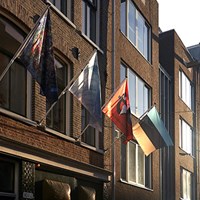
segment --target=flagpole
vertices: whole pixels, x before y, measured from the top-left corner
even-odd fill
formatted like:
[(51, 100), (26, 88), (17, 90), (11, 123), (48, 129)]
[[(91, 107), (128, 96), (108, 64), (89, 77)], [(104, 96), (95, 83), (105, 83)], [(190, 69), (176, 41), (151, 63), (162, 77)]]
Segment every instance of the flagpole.
[(87, 124), (87, 125), (80, 134), (77, 138), (75, 138), (76, 141), (84, 134), (86, 130), (89, 126), (89, 124)]
[(71, 85), (78, 77), (87, 65), (94, 54), (96, 50), (95, 49), (85, 63), (83, 68), (74, 76), (64, 89), (60, 94), (58, 97), (57, 101), (55, 101), (47, 111), (45, 115), (38, 123), (38, 124), (40, 127), (42, 123), (47, 116), (56, 104), (60, 98), (64, 95)]
[(114, 140), (108, 148), (104, 150), (104, 154), (110, 149), (111, 149), (114, 144), (120, 139), (123, 138), (121, 137), (125, 135), (123, 134), (121, 134), (118, 138)]
[(48, 5), (44, 12), (43, 13), (39, 18), (36, 23), (34, 27), (29, 33), (26, 37), (25, 39), (20, 46), (10, 61), (2, 73), (0, 77), (0, 81), (1, 81), (9, 69), (16, 59), (20, 54), (23, 49), (29, 41), (29, 40), (37, 28), (39, 23), (41, 19), (47, 11), (51, 5)]

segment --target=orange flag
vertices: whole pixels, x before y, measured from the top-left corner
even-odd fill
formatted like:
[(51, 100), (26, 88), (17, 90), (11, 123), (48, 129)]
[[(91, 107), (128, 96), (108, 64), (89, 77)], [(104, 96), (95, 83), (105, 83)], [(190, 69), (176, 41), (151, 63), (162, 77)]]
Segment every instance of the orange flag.
[(133, 139), (132, 128), (131, 116), (130, 111), (130, 107), (129, 96), (127, 79), (125, 79), (120, 85), (118, 89), (113, 93), (111, 97), (108, 101), (102, 108), (102, 112), (106, 114), (113, 122), (118, 128), (121, 132), (125, 134), (126, 138), (126, 142)]

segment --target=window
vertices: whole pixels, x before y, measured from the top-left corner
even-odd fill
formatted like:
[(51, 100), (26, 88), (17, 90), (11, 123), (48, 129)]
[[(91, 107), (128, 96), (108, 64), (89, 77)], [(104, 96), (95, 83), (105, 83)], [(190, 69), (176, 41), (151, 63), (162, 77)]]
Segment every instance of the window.
[(18, 199), (18, 167), (17, 163), (10, 161), (1, 159), (0, 162), (0, 199), (5, 200), (13, 200)]
[(193, 132), (191, 127), (182, 119), (179, 120), (180, 130), (179, 136), (180, 138), (180, 147), (186, 152), (193, 155)]
[(143, 186), (149, 188), (151, 188), (151, 156), (146, 157), (143, 152), (139, 145), (132, 141), (130, 141), (126, 144), (125, 145), (122, 139), (121, 141), (121, 179), (131, 184), (135, 184)]
[(192, 173), (191, 173), (188, 171), (182, 168), (181, 171), (181, 198), (184, 200), (192, 200)]
[(121, 0), (120, 18), (120, 22), (121, 30), (140, 52), (148, 61), (151, 61), (150, 55), (151, 53), (151, 42), (150, 44), (151, 38), (151, 29), (150, 27), (144, 18), (141, 14), (137, 9), (132, 1), (133, 0)]
[(161, 113), (160, 114), (161, 118), (164, 123), (167, 130), (171, 129), (170, 128), (170, 110), (171, 98), (170, 87), (170, 83), (171, 81), (169, 76), (165, 71), (164, 69), (160, 67), (159, 73), (160, 77), (160, 85), (159, 83), (160, 89), (160, 109)]
[(131, 113), (137, 115), (135, 116), (139, 117), (146, 111), (147, 111), (150, 105), (150, 90), (149, 88), (131, 69), (127, 68), (122, 64), (121, 63), (120, 72), (120, 76), (121, 82), (125, 77), (127, 73), (128, 78), (128, 82), (129, 92), (130, 103)]
[(184, 73), (184, 72), (180, 70), (179, 73), (179, 94), (180, 98), (184, 101), (189, 108), (192, 109), (192, 91), (193, 93), (192, 88), (193, 90), (192, 85), (190, 81)]
[(100, 22), (99, 11), (99, 4), (100, 4), (98, 0), (82, 0), (82, 32), (94, 42), (94, 43), (99, 44), (99, 26)]
[(88, 111), (82, 105), (81, 121), (82, 125), (81, 123), (82, 134), (81, 137), (81, 141), (87, 144), (96, 148), (97, 149), (103, 149), (103, 137), (102, 133), (101, 133), (94, 128), (90, 126), (88, 126), (89, 121), (90, 117), (90, 115)]
[[(0, 82), (0, 106), (5, 109), (9, 110), (17, 114), (31, 118), (31, 114), (31, 76), (21, 64), (16, 60), (11, 66), (8, 71)], [(0, 46), (0, 58), (1, 62), (0, 69), (0, 74), (2, 74), (4, 70), (13, 56), (15, 54), (24, 38), (18, 29), (13, 25), (6, 20), (0, 17), (0, 39), (1, 37)]]
[(70, 19), (71, 19), (71, 0), (49, 0), (52, 4), (66, 16)]
[[(68, 134), (69, 136), (70, 130), (70, 95), (68, 91), (57, 101), (57, 103), (56, 104), (47, 116), (46, 122), (48, 127), (59, 132)], [(58, 92), (60, 95), (62, 91), (63, 91), (67, 84), (70, 78), (69, 65), (69, 64), (64, 63), (58, 59), (55, 59), (56, 72), (58, 88)], [(51, 105), (50, 105), (47, 100), (47, 110), (49, 109)]]

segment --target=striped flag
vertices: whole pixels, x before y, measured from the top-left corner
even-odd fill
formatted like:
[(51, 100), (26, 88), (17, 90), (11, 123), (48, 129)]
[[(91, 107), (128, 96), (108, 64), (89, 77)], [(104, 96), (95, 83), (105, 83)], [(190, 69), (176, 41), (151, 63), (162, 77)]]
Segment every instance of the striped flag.
[(163, 123), (155, 107), (155, 105), (150, 111), (145, 114), (142, 118), (133, 128), (133, 134), (135, 138), (141, 147), (145, 154), (146, 155), (148, 155), (157, 149), (161, 148), (165, 146), (171, 146), (174, 144), (173, 143), (170, 136)]
[(41, 18), (38, 25), (32, 35), (26, 43), (24, 47), (21, 51), (19, 57), (21, 61), (26, 68), (31, 74), (33, 78), (37, 81), (40, 86), (42, 95), (46, 96), (47, 100), (51, 104), (58, 100), (58, 91), (56, 77), (56, 71), (54, 63), (54, 58), (52, 46), (53, 46), (52, 41), (51, 29), (51, 25), (49, 9), (48, 9)]
[(97, 52), (95, 52), (89, 62), (83, 70), (79, 76), (74, 82), (69, 89), (69, 90), (81, 103), (88, 111), (90, 113), (90, 117), (89, 124), (90, 125), (95, 128), (101, 132), (102, 130), (102, 122), (101, 101), (101, 87), (99, 71), (98, 63)]
[(111, 97), (108, 101), (103, 107), (102, 110), (113, 122), (118, 128), (126, 137), (126, 142), (133, 139), (132, 128), (131, 116), (130, 111), (130, 107), (129, 96), (127, 79), (125, 79), (120, 85), (118, 89), (113, 93)]

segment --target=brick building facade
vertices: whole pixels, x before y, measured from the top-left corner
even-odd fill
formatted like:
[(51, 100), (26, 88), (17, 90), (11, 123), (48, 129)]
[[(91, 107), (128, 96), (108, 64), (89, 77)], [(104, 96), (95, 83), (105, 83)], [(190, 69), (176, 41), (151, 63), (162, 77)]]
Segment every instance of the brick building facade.
[[(142, 115), (154, 105), (160, 113), (162, 119), (171, 136), (174, 143), (173, 147), (157, 150), (147, 157), (135, 140), (124, 144), (124, 137), (107, 116), (103, 116), (103, 129), (102, 134), (91, 127), (87, 127), (89, 113), (73, 95), (68, 91), (60, 98), (55, 106), (46, 117), (46, 112), (50, 107), (44, 96), (40, 95), (40, 87), (23, 66), (17, 58), (0, 82), (0, 180), (0, 199), (5, 200), (16, 199), (70, 199), (74, 200), (83, 199), (95, 199), (100, 200), (117, 199), (134, 199), (173, 200), (183, 197), (181, 181), (185, 176), (192, 177), (196, 174), (195, 150), (185, 146), (185, 140), (180, 143), (179, 130), (180, 124), (195, 130), (194, 115), (189, 106), (184, 103), (179, 96), (179, 82), (180, 77), (194, 84), (193, 70), (187, 69), (185, 63), (193, 60), (178, 36), (173, 30), (159, 35), (158, 20), (158, 4), (156, 0), (125, 0), (121, 1), (111, 0), (69, 0), (65, 1), (53, 0), (14, 0), (8, 0), (0, 2), (0, 74), (1, 74), (17, 50), (46, 8), (50, 5), (50, 12), (57, 79), (60, 94), (75, 76), (77, 76), (86, 65), (95, 50), (97, 51), (101, 82), (102, 105), (106, 102), (124, 78), (128, 77), (129, 92), (133, 126), (137, 123)], [(169, 87), (164, 95), (162, 85)], [(192, 198), (196, 198), (194, 189)], [(42, 119), (42, 125), (38, 124)]]

